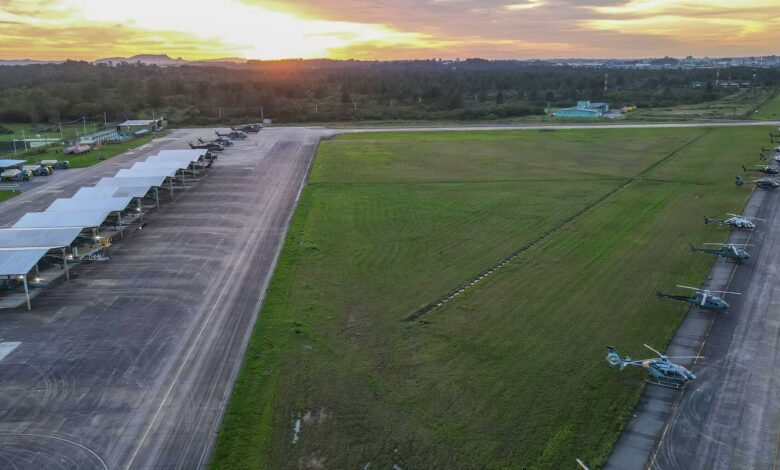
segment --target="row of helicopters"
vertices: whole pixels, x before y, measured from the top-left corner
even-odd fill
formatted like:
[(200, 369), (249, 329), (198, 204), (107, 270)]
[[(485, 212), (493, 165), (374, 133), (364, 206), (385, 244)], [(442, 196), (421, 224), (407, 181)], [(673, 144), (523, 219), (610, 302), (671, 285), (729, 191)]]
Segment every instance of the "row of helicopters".
[[(615, 347), (608, 345), (606, 360), (610, 367), (623, 370), (627, 367), (638, 367), (648, 370), (646, 382), (676, 389), (681, 389), (689, 382), (696, 379), (695, 375), (685, 367), (672, 361), (684, 359), (701, 359), (703, 356), (667, 356), (646, 344), (644, 346), (654, 353), (655, 357), (644, 359), (635, 359), (621, 355)], [(737, 292), (707, 290), (678, 284), (678, 288), (694, 291), (689, 295), (682, 295), (663, 292), (656, 288), (656, 296), (660, 299), (666, 299), (688, 303), (709, 311), (726, 311), (731, 306), (720, 296), (725, 294), (742, 295)], [(690, 244), (691, 253), (706, 253), (733, 260), (738, 263), (749, 259), (751, 255), (744, 249), (752, 245), (731, 243), (724, 244), (716, 243), (705, 243), (706, 246), (715, 246), (719, 248), (698, 248)], [(756, 226), (756, 221), (765, 221), (762, 219), (729, 213), (727, 218), (704, 217), (704, 224), (727, 225), (739, 230), (753, 230)], [(780, 183), (771, 178), (760, 178), (752, 181), (760, 189), (773, 189), (780, 187)], [(764, 175), (777, 175), (780, 171), (769, 166), (759, 165), (761, 169), (750, 169), (743, 166), (745, 172), (758, 172)], [(780, 144), (773, 149), (762, 149), (761, 160), (767, 160), (765, 153), (768, 150), (775, 152), (774, 160), (780, 163)], [(772, 145), (780, 143), (780, 134), (769, 134)], [(739, 187), (746, 182), (737, 175), (736, 183)]]
[[(744, 173), (755, 172), (765, 175), (759, 178), (749, 178), (746, 180), (752, 182), (757, 187), (761, 189), (772, 190), (780, 187), (780, 183), (772, 177), (780, 174), (780, 170), (764, 164), (760, 164), (753, 168), (748, 168), (742, 166)], [(775, 156), (773, 158), (775, 162), (780, 162), (780, 144), (776, 147), (767, 149), (762, 147), (760, 154), (760, 160), (768, 160), (767, 152), (774, 152)], [(770, 133), (770, 139), (773, 145), (780, 142), (780, 134), (774, 134)], [(741, 177), (736, 175), (735, 184), (742, 187), (747, 181)]]
[(215, 130), (216, 138), (210, 140), (206, 140), (200, 137), (197, 139), (197, 143), (188, 143), (192, 149), (201, 149), (218, 152), (223, 151), (227, 148), (234, 145), (234, 140), (242, 140), (247, 139), (249, 133), (258, 133), (262, 128), (261, 124), (247, 124), (230, 128), (230, 132), (222, 132)]

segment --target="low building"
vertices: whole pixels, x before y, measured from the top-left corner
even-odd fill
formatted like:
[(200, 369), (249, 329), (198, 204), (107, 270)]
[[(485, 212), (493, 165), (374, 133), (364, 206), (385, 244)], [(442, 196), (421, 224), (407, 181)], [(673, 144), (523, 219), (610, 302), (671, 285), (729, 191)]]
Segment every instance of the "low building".
[(128, 120), (123, 122), (119, 125), (117, 130), (120, 132), (131, 133), (137, 133), (140, 131), (158, 131), (164, 129), (167, 124), (167, 120), (163, 117), (159, 118), (146, 120)]
[(609, 111), (609, 105), (606, 103), (592, 103), (589, 101), (578, 101), (575, 107), (557, 109), (552, 115), (558, 118), (599, 118)]

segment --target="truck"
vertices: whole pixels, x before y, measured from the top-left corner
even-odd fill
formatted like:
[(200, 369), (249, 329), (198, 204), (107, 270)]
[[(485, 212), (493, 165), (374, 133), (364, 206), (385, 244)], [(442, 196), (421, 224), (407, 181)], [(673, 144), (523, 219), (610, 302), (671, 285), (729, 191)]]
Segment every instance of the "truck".
[(55, 169), (69, 169), (69, 161), (47, 160), (42, 160), (37, 163), (40, 165)]
[(0, 179), (3, 181), (30, 181), (30, 173), (22, 170), (16, 169), (8, 169), (0, 173)]
[(22, 167), (22, 171), (28, 171), (34, 176), (47, 176), (53, 173), (51, 168), (46, 166), (38, 165), (26, 165)]
[(91, 148), (89, 145), (80, 144), (74, 145), (66, 148), (62, 151), (66, 155), (77, 155), (82, 154), (88, 152)]

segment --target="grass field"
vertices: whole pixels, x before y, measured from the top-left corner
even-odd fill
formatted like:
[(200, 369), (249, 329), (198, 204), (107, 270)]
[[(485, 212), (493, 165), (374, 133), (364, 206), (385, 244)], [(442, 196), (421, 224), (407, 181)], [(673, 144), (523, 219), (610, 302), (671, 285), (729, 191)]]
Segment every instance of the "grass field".
[(661, 121), (665, 122), (687, 120), (739, 120), (753, 117), (756, 110), (775, 94), (776, 90), (764, 88), (743, 90), (714, 101), (692, 105), (683, 105), (671, 107), (642, 108), (625, 116), (626, 120), (647, 121)]
[[(653, 287), (699, 283), (713, 259), (688, 253), (688, 242), (723, 241), (728, 231), (702, 223), (702, 215), (739, 211), (751, 191), (732, 184), (737, 165), (750, 162), (766, 137), (766, 129), (714, 129), (616, 130), (381, 134), (343, 136), (321, 145), (308, 186), (303, 192), (221, 430), (210, 467), (214, 469), (361, 468), (573, 468), (577, 456), (596, 466), (602, 464), (644, 386), (642, 371), (617, 373), (604, 363), (606, 344), (639, 355), (643, 342), (663, 348), (686, 312), (681, 304), (656, 301)], [(405, 318), (521, 247), (537, 242), (471, 289), (412, 323)]]
[[(18, 158), (23, 159), (32, 164), (41, 160), (50, 159), (69, 161), (70, 168), (81, 168), (90, 166), (100, 162), (100, 156), (102, 152), (105, 159), (109, 159), (134, 148), (147, 144), (153, 140), (167, 135), (168, 131), (163, 131), (154, 134), (136, 138), (119, 143), (105, 145), (100, 149), (94, 149), (84, 154), (78, 155), (63, 155), (63, 147), (59, 145), (52, 145), (39, 149), (35, 149), (28, 154), (20, 153)], [(6, 154), (4, 158), (12, 159), (15, 158), (13, 154)], [(36, 151), (43, 150), (42, 154)]]
[(760, 120), (780, 120), (780, 93), (777, 93), (773, 98), (769, 100), (752, 115), (753, 119)]
[[(0, 134), (0, 141), (10, 141), (12, 138), (21, 139), (23, 130), (26, 138), (46, 138), (55, 141), (59, 141), (61, 137), (60, 131), (56, 124), (5, 123), (0, 123), (4, 127), (9, 129), (15, 134)], [(81, 123), (73, 124), (62, 124), (62, 137), (67, 140), (77, 136), (84, 135), (84, 127)], [(86, 125), (86, 133), (92, 133), (100, 129), (97, 123), (90, 123)], [(41, 131), (44, 127), (47, 131)]]

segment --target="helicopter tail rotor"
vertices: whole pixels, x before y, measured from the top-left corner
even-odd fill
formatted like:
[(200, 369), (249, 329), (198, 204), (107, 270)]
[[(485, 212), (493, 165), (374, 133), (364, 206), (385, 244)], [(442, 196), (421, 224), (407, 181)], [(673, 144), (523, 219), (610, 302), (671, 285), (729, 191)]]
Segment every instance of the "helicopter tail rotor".
[(613, 346), (607, 346), (608, 353), (606, 359), (611, 368), (618, 368), (622, 371), (626, 365), (626, 361)]

